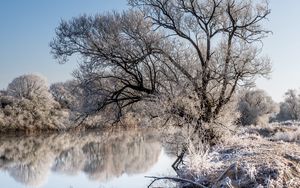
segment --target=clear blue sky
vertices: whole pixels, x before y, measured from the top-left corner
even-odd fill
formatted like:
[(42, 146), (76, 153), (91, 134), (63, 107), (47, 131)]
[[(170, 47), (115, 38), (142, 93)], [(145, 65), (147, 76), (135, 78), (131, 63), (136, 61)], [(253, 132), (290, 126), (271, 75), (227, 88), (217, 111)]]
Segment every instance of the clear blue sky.
[[(0, 89), (5, 89), (10, 81), (17, 76), (28, 73), (39, 73), (47, 77), (50, 83), (71, 79), (71, 71), (77, 67), (76, 62), (71, 62), (63, 65), (57, 64), (50, 54), (49, 42), (55, 35), (54, 31), (61, 19), (68, 19), (83, 14), (91, 14), (104, 12), (112, 10), (119, 10), (126, 9), (127, 0), (25, 0), (1, 0), (0, 5)], [(264, 43), (264, 53), (268, 54), (273, 63), (273, 72), (270, 80), (259, 79), (257, 83), (258, 87), (264, 89), (278, 102), (281, 100), (284, 93), (287, 89), (291, 88), (300, 89), (300, 28), (300, 0), (270, 0), (270, 5), (272, 12), (266, 25), (269, 29), (273, 31), (273, 35), (266, 39)]]
[(50, 83), (67, 80), (72, 78), (71, 74), (72, 70), (76, 68), (77, 64), (76, 61), (61, 65), (55, 61), (50, 53), (49, 43), (55, 36), (55, 29), (59, 24), (62, 18), (66, 20), (84, 14), (92, 14), (104, 12), (111, 10), (121, 10), (127, 7), (127, 0), (1, 0), (0, 3), (0, 89), (5, 89), (12, 79), (20, 75), (30, 73), (38, 73), (47, 77)]

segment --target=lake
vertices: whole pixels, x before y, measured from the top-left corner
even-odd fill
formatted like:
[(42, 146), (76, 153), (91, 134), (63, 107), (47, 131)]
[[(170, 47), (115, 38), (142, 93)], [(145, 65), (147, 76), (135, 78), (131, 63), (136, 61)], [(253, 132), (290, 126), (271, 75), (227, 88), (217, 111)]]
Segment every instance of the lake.
[(112, 130), (94, 130), (81, 132), (63, 133), (33, 134), (29, 135), (21, 134), (11, 134), (1, 135), (0, 140), (0, 187), (7, 188), (22, 188), (27, 187), (54, 188), (112, 188), (127, 187), (136, 188), (146, 187), (152, 181), (144, 176), (176, 175), (171, 166), (176, 158), (175, 154), (180, 146), (171, 141), (166, 134), (161, 134), (154, 130), (147, 129), (133, 130)]

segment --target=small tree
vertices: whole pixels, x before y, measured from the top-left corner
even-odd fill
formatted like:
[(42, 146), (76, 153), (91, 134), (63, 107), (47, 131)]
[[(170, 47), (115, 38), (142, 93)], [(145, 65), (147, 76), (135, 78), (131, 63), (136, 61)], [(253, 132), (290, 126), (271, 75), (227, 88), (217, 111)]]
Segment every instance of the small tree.
[(297, 91), (293, 89), (289, 89), (285, 94), (284, 102), (280, 103), (280, 111), (278, 115), (277, 114), (277, 119), (281, 121), (292, 120), (299, 120), (300, 118), (300, 97), (297, 93)]
[(16, 78), (8, 85), (7, 90), (8, 95), (15, 97), (19, 99), (37, 100), (41, 105), (47, 104), (52, 101), (51, 95), (49, 92), (46, 80), (42, 77), (37, 75), (29, 74), (27, 75), (23, 75)]
[(7, 92), (7, 96), (0, 96), (0, 103), (1, 107), (0, 114), (0, 118), (3, 120), (0, 123), (0, 131), (4, 131), (8, 129), (20, 130), (57, 129), (66, 129), (69, 124), (68, 119), (69, 115), (68, 112), (61, 111), (58, 104), (53, 99), (48, 89), (47, 83), (43, 77), (35, 75), (24, 75), (16, 78), (8, 85)]
[(275, 115), (278, 111), (278, 109), (277, 104), (273, 101), (271, 97), (267, 95), (265, 91), (261, 90), (252, 90), (248, 91), (245, 91), (242, 95), (239, 101), (239, 106), (238, 108), (240, 112), (241, 118), (240, 116), (240, 121), (242, 125), (260, 124), (264, 124), (269, 122), (270, 117)]

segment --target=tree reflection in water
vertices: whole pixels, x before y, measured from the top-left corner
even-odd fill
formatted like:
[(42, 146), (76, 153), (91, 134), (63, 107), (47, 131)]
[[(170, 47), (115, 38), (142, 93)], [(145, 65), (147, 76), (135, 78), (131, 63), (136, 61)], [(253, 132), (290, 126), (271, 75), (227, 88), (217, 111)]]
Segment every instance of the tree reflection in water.
[(77, 133), (49, 134), (45, 135), (17, 136), (6, 136), (2, 135), (0, 138), (0, 170), (6, 171), (17, 181), (30, 186), (40, 186), (46, 181), (50, 171), (71, 175), (75, 175), (83, 171), (91, 180), (107, 181), (114, 177), (118, 177), (125, 173), (128, 174), (136, 174), (145, 172), (157, 162), (162, 148), (158, 138), (157, 132), (146, 130), (134, 131), (110, 131)]

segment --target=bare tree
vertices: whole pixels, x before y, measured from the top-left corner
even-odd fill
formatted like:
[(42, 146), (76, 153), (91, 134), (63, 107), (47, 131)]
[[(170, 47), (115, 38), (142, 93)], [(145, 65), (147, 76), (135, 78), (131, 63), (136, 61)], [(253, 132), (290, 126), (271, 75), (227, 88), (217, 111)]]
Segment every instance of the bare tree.
[(152, 31), (151, 23), (143, 19), (142, 13), (131, 11), (123, 14), (115, 13), (104, 15), (97, 15), (93, 17), (82, 16), (74, 19), (68, 22), (63, 21), (56, 31), (57, 37), (50, 44), (53, 53), (55, 57), (65, 62), (68, 56), (75, 54), (79, 55), (83, 58), (83, 62), (80, 66), (79, 70), (74, 73), (75, 78), (77, 78), (81, 84), (89, 109), (87, 113), (92, 113), (100, 111), (109, 106), (113, 108), (118, 112), (118, 116), (122, 115), (120, 110), (139, 101), (149, 99), (158, 91), (159, 84), (158, 82), (160, 75), (165, 74), (160, 66), (158, 49), (160, 35)]
[[(257, 76), (267, 76), (271, 69), (269, 58), (261, 56), (261, 41), (270, 32), (263, 28), (262, 23), (270, 12), (267, 2), (255, 3), (251, 1), (227, 0), (129, 0), (129, 4), (134, 8), (122, 14), (116, 13), (91, 17), (83, 16), (67, 22), (63, 21), (57, 29), (55, 38), (50, 45), (55, 57), (65, 62), (68, 56), (78, 54), (83, 58), (83, 62), (75, 76), (81, 83), (90, 99), (94, 99), (92, 111), (97, 112), (108, 106), (112, 106), (119, 111), (137, 102), (144, 100), (152, 100), (153, 96), (163, 93), (171, 94), (168, 99), (172, 99), (172, 94), (175, 88), (189, 90), (188, 98), (192, 98), (199, 114), (192, 118), (197, 120), (199, 126), (204, 122), (210, 122), (217, 118), (225, 105), (229, 103), (238, 86), (253, 85)], [(181, 110), (171, 110), (171, 112), (177, 112), (183, 116), (187, 115)]]
[[(263, 2), (254, 4), (252, 1), (226, 0), (128, 0), (131, 5), (145, 12), (147, 18), (150, 18), (157, 28), (165, 32), (165, 36), (174, 41), (181, 44), (182, 48), (178, 51), (167, 54), (170, 60), (190, 82), (200, 101), (200, 107), (203, 112), (200, 117), (200, 121), (209, 122), (215, 118), (220, 112), (223, 106), (228, 103), (238, 86), (243, 85), (251, 85), (257, 75), (266, 76), (270, 71), (270, 64), (268, 58), (263, 58), (259, 56), (260, 52), (257, 43), (259, 44), (269, 31), (265, 30), (262, 26), (262, 22), (270, 12), (267, 2)], [(195, 56), (193, 71), (189, 70), (171, 54), (178, 53), (183, 49), (188, 49), (190, 54)]]

